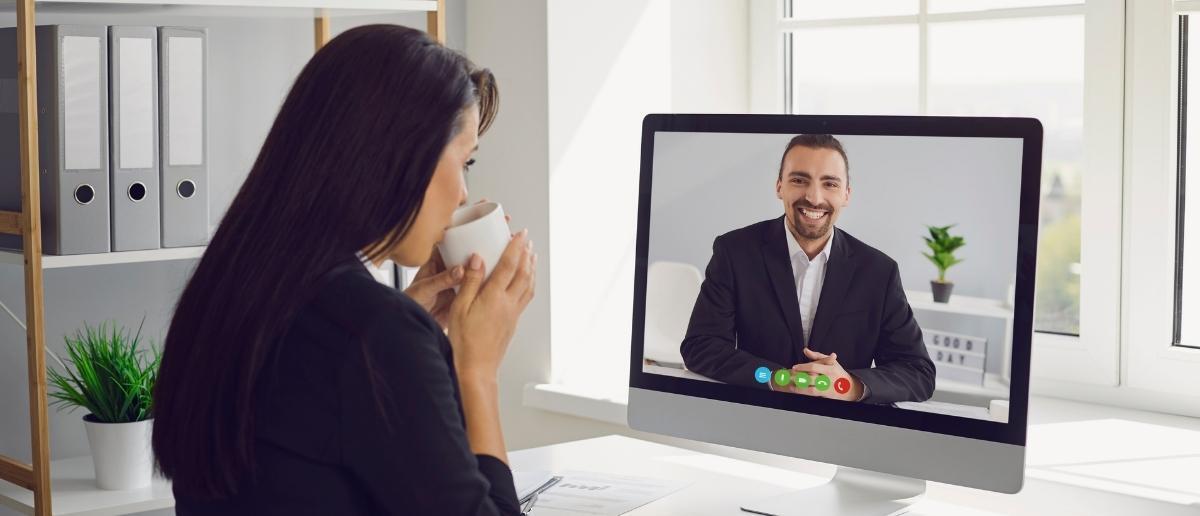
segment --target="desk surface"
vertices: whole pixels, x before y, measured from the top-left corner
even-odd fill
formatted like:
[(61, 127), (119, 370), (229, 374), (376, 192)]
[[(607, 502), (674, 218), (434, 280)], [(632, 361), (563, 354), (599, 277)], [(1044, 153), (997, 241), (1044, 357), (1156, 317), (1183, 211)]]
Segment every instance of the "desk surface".
[[(513, 470), (584, 471), (686, 481), (690, 484), (674, 493), (628, 513), (632, 515), (731, 515), (750, 516), (739, 508), (740, 503), (769, 497), (790, 491), (818, 485), (826, 481), (824, 477), (659, 444), (622, 436), (611, 435), (602, 437), (512, 452), (509, 456)], [(1000, 514), (942, 502), (931, 496), (921, 502), (911, 514), (925, 515), (990, 516)], [(534, 508), (531, 516), (565, 516), (569, 513)]]
[[(509, 456), (512, 469), (529, 471), (540, 470), (560, 472), (570, 470), (686, 481), (688, 486), (627, 514), (637, 515), (714, 515), (747, 516), (738, 504), (824, 483), (834, 470), (828, 465), (774, 456), (768, 465), (654, 443), (623, 436), (613, 435), (511, 452)], [(1153, 514), (1160, 516), (1195, 516), (1200, 513), (1200, 493), (1186, 495), (1178, 485), (1173, 492), (1178, 499), (1168, 502), (1172, 492), (1163, 492), (1161, 501), (1120, 492), (1136, 488), (1119, 475), (1106, 485), (1100, 483), (1087, 487), (1053, 481), (1055, 464), (1070, 463), (1076, 450), (1036, 445), (1051, 452), (1028, 458), (1031, 464), (1022, 493), (1008, 495), (930, 482), (926, 494), (908, 514), (932, 516), (1038, 515)], [(1200, 440), (1194, 437), (1197, 432), (1112, 420), (1050, 425), (1031, 435), (1031, 441), (1057, 441), (1051, 433), (1065, 433), (1070, 440), (1088, 448), (1115, 437), (1107, 432), (1129, 436), (1143, 435), (1157, 449), (1141, 451), (1150, 456), (1162, 457), (1165, 443), (1191, 442), (1182, 453), (1185, 458), (1200, 456)], [(1196, 466), (1159, 464), (1156, 469), (1180, 485), (1191, 481), (1185, 472)], [(533, 516), (569, 516), (563, 513), (534, 508)], [(1162, 477), (1146, 481), (1160, 489), (1171, 488)], [(1126, 450), (1120, 458), (1128, 462), (1130, 450)], [(1091, 471), (1091, 479), (1099, 481), (1101, 476)], [(1099, 436), (1095, 439), (1080, 439), (1084, 436)]]

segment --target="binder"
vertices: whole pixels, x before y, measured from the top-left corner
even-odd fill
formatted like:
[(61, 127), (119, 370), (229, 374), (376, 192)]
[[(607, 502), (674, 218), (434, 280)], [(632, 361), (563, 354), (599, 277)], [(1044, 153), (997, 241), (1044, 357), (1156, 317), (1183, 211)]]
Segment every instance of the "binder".
[[(108, 71), (107, 26), (48, 25), (35, 27), (37, 69), (38, 127), (43, 253), (61, 255), (109, 252), (110, 247), (110, 201), (108, 145)], [(20, 210), (19, 121), (17, 106), (16, 28), (0, 28), (0, 191), (0, 209)], [(15, 249), (23, 247), (19, 236), (1, 235), (0, 246)]]
[(199, 28), (162, 27), (159, 31), (159, 67), (160, 107), (161, 231), (163, 247), (197, 246), (207, 244), (208, 236), (209, 177), (207, 167), (207, 121), (205, 109), (207, 103), (206, 70), (206, 29)]
[(112, 251), (156, 249), (160, 247), (160, 179), (158, 153), (158, 31), (156, 27), (114, 27), (109, 28), (110, 162)]

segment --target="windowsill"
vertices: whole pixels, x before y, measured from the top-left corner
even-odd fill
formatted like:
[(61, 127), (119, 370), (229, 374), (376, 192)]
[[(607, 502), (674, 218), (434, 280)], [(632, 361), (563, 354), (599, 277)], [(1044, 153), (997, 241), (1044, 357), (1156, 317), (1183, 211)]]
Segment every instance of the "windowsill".
[[(1192, 471), (1200, 469), (1200, 419), (1040, 396), (1031, 396), (1029, 438), (1027, 444), (1027, 487), (1036, 482), (1047, 482), (1173, 505), (1200, 506), (1200, 490), (1172, 479), (1189, 479)], [(523, 401), (525, 406), (626, 427), (627, 399), (602, 396), (559, 385), (530, 383), (525, 386)]]
[(523, 399), (524, 406), (627, 427), (627, 395), (624, 399), (606, 397), (557, 384), (548, 384), (529, 383), (524, 386)]

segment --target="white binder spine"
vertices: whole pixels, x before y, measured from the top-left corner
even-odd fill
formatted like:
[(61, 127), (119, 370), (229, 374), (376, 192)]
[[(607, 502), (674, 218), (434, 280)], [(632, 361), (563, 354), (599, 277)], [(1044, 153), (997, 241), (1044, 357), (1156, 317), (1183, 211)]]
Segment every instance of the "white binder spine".
[(208, 239), (209, 180), (207, 154), (207, 34), (204, 28), (161, 27), (159, 31), (160, 65), (160, 142), (162, 247), (175, 247), (205, 245)]
[(156, 27), (114, 27), (109, 29), (110, 99), (110, 161), (112, 249), (116, 251), (155, 249), (161, 246), (161, 208), (160, 197), (159, 142), (158, 31)]
[[(110, 246), (109, 210), (107, 26), (48, 25), (35, 27), (37, 58), (38, 133), (43, 236), (43, 250), (46, 254), (63, 255), (109, 252)], [(0, 171), (0, 209), (20, 210), (19, 127), (16, 100), (16, 29), (0, 29)], [(17, 249), (21, 247), (20, 236), (2, 235), (0, 246)]]

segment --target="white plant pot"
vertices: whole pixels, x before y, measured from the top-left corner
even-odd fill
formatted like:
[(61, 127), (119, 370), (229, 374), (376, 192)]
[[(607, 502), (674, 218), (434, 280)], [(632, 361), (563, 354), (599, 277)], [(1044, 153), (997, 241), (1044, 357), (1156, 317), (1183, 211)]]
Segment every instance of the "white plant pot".
[(127, 490), (147, 487), (151, 485), (154, 461), (151, 446), (151, 436), (152, 420), (147, 420), (129, 423), (104, 423), (92, 421), (90, 415), (83, 418), (93, 460), (96, 481), (99, 488), (107, 490)]

